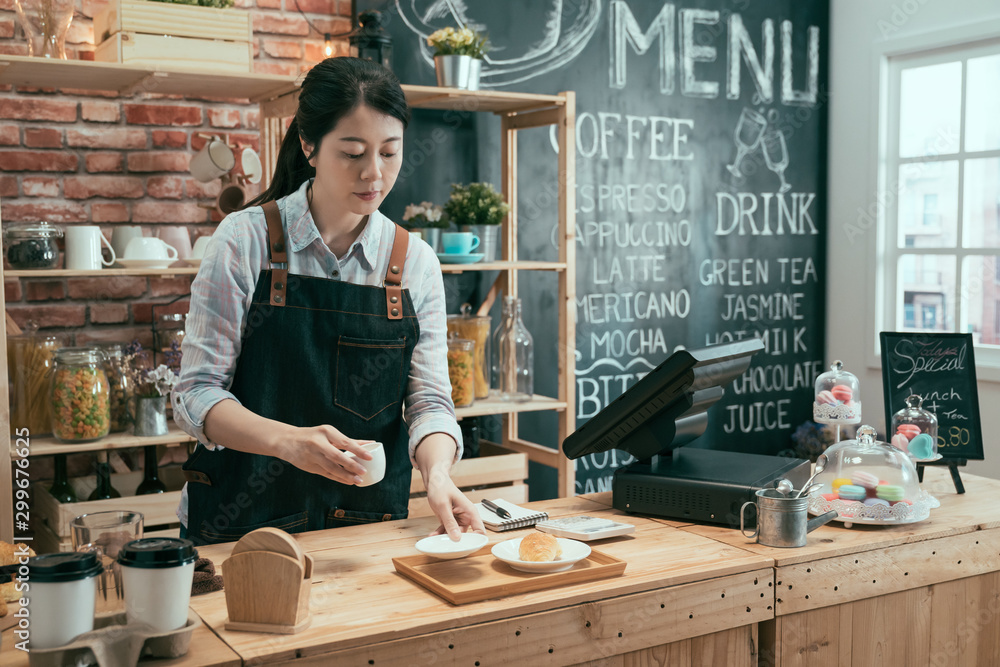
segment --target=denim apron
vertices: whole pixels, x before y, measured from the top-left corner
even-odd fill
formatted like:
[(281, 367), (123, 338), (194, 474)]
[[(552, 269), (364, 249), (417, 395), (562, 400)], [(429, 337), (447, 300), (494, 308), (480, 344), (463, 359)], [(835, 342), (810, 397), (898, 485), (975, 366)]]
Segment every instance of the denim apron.
[(386, 455), (386, 473), (382, 482), (366, 487), (347, 485), (301, 470), (281, 459), (228, 448), (210, 451), (201, 445), (183, 466), (188, 483), (188, 538), (199, 544), (234, 541), (258, 527), (276, 527), (290, 533), (406, 518), (412, 469), (408, 453), (408, 431), (401, 415), (412, 355), (420, 332), (410, 295), (401, 285), (409, 234), (398, 226), (383, 287), (367, 286), (288, 273), (285, 240), (277, 203), (263, 204), (268, 227), (270, 267), (261, 271), (255, 289), (230, 390), (244, 407), (261, 416), (299, 427), (331, 424), (349, 438), (382, 441)]

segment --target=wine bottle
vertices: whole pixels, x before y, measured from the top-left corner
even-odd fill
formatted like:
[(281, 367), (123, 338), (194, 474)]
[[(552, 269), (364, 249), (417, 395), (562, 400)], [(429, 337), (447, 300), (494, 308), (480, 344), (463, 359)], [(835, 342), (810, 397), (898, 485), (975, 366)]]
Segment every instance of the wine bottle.
[(144, 449), (144, 478), (136, 490), (135, 495), (142, 495), (163, 493), (167, 490), (165, 484), (159, 479), (158, 474), (157, 449), (156, 446), (146, 446)]
[(67, 466), (67, 455), (62, 454), (54, 456), (55, 472), (55, 476), (52, 485), (49, 490), (50, 494), (61, 503), (73, 503), (78, 502), (78, 498), (73, 488), (68, 481)]
[(99, 500), (115, 498), (120, 498), (121, 494), (111, 485), (111, 467), (106, 458), (97, 464), (97, 485), (95, 489), (88, 498), (88, 500)]

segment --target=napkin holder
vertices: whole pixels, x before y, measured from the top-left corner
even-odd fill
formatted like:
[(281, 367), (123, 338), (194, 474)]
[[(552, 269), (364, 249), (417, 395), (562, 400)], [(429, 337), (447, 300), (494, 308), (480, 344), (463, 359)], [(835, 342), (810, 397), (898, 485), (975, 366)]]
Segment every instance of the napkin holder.
[(263, 528), (250, 532), (237, 542), (232, 554), (222, 565), (228, 616), (225, 626), (226, 630), (286, 634), (296, 634), (310, 625), (309, 598), (312, 580), (313, 559), (302, 552), (297, 542), (285, 532), (274, 528)]

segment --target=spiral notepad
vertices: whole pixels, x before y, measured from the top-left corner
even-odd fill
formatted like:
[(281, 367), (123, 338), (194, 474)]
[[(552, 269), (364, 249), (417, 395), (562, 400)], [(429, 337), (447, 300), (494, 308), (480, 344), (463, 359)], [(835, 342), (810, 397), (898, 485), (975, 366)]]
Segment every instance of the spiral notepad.
[(489, 529), (498, 532), (531, 526), (548, 518), (548, 514), (546, 512), (527, 509), (501, 499), (494, 499), (494, 503), (511, 513), (511, 518), (507, 519), (502, 518), (479, 503), (475, 505), (485, 526)]

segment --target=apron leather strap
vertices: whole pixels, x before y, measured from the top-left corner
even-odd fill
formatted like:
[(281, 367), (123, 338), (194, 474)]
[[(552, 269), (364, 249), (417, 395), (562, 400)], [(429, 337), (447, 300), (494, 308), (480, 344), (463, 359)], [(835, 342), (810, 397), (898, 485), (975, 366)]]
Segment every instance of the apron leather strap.
[[(271, 276), (270, 305), (277, 307), (283, 307), (287, 300), (287, 253), (282, 224), (280, 211), (276, 202), (272, 200), (267, 202), (262, 205), (265, 215), (268, 231), (268, 249), (271, 265)], [(286, 268), (278, 269), (273, 266), (278, 263), (283, 263)]]
[(409, 239), (409, 233), (397, 224), (395, 228), (394, 240), (389, 262), (384, 280), (387, 307), (388, 319), (393, 320), (402, 319), (402, 279)]

